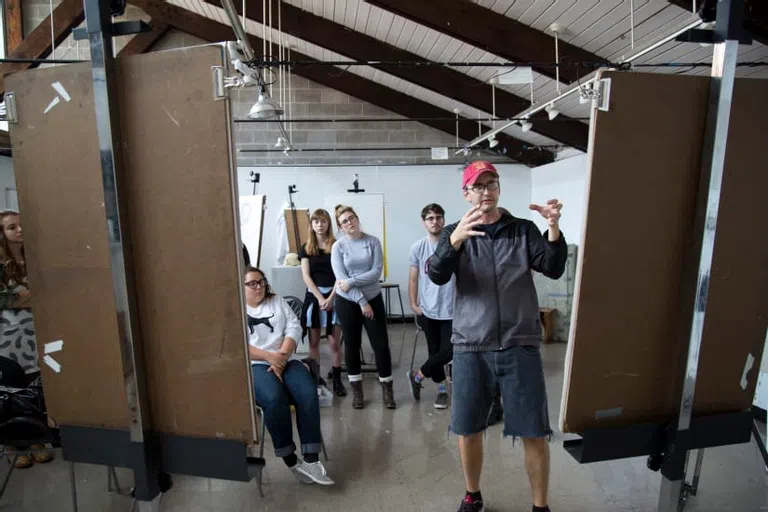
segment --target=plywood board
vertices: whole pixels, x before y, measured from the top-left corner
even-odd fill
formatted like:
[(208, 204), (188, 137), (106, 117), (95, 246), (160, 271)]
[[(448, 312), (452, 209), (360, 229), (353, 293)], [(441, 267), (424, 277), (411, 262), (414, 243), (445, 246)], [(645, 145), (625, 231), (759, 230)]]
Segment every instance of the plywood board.
[[(92, 90), (90, 64), (82, 63), (13, 74), (5, 79), (7, 90), (15, 93), (20, 117), (20, 123), (10, 125), (15, 175), (17, 183), (38, 348), (41, 355), (44, 344), (56, 340), (63, 340), (63, 349), (54, 356), (61, 366), (59, 374), (40, 362), (48, 411), (59, 423), (99, 427), (128, 428), (129, 418), (124, 382), (112, 280)], [(63, 100), (51, 85), (57, 82), (67, 91), (70, 101)], [(60, 99), (56, 105), (48, 109), (55, 97)]]
[[(125, 228), (130, 232), (141, 338), (143, 342), (152, 430), (190, 437), (235, 439), (250, 443), (255, 437), (250, 368), (246, 349), (242, 278), (243, 264), (237, 212), (238, 193), (234, 174), (228, 101), (213, 99), (211, 66), (227, 66), (221, 47), (215, 45), (120, 58), (116, 64), (122, 143), (124, 196), (121, 206), (129, 211)], [(9, 89), (17, 93), (20, 123), (11, 127), (24, 221), (39, 342), (64, 339), (61, 374), (44, 368), (47, 404), (61, 424), (127, 427), (128, 419), (117, 334), (92, 90), (90, 65), (80, 64), (19, 73), (8, 78)], [(46, 114), (42, 114), (57, 93), (50, 85), (57, 80), (66, 86), (72, 101), (60, 101)]]
[(298, 228), (298, 238), (301, 245), (305, 244), (307, 241), (309, 225), (309, 209), (295, 209), (296, 215), (296, 223), (294, 223), (292, 210), (288, 209), (284, 210), (285, 223), (289, 247), (289, 252), (294, 253), (298, 253), (299, 248), (296, 244), (296, 231)]
[[(602, 75), (611, 78), (610, 110), (596, 112), (591, 129), (586, 225), (582, 237), (582, 257), (578, 261), (574, 314), (567, 357), (560, 426), (564, 432), (581, 432), (591, 427), (671, 420), (677, 413), (694, 287), (691, 282), (697, 260), (692, 252), (696, 198), (708, 95), (708, 78), (609, 72)], [(741, 81), (737, 84), (710, 292), (694, 411), (695, 415), (748, 409), (756, 383), (757, 371), (750, 373), (742, 389), (741, 379), (748, 353), (759, 358), (765, 333), (768, 302), (760, 290), (768, 283), (764, 262), (768, 260), (768, 246), (760, 237), (750, 237), (743, 219), (750, 200), (759, 201), (758, 192), (768, 186), (765, 175), (753, 172), (748, 163), (759, 159), (759, 142), (745, 143), (759, 131), (756, 105), (766, 105), (768, 98), (758, 82)], [(744, 257), (744, 242), (751, 238), (749, 257)]]
[(142, 337), (144, 341), (153, 430), (187, 436), (249, 440), (253, 438), (253, 416), (242, 297), (242, 251), (237, 231), (236, 212), (238, 196), (232, 162), (228, 103), (213, 98), (211, 66), (225, 65), (220, 46), (205, 46), (141, 55), (121, 60), (118, 82), (125, 143), (126, 191), (130, 201), (136, 281)]

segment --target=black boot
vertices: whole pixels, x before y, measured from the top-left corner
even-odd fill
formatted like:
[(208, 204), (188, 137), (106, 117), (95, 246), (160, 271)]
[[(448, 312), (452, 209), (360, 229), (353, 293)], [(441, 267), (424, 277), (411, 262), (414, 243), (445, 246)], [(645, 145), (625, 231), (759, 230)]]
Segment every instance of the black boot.
[(357, 381), (355, 382), (350, 382), (353, 394), (353, 408), (358, 409), (363, 409), (365, 405), (364, 402), (364, 397), (362, 385), (362, 381)]
[(383, 403), (387, 409), (396, 409), (396, 404), (394, 399), (393, 388), (393, 384), (392, 380), (387, 382), (381, 382), (382, 389), (383, 395)]
[(488, 426), (493, 425), (503, 420), (503, 408), (501, 400), (500, 390), (497, 388), (491, 407), (488, 414)]
[(342, 382), (341, 375), (341, 367), (334, 367), (332, 370), (332, 386), (334, 395), (338, 397), (343, 397), (347, 396), (347, 392)]

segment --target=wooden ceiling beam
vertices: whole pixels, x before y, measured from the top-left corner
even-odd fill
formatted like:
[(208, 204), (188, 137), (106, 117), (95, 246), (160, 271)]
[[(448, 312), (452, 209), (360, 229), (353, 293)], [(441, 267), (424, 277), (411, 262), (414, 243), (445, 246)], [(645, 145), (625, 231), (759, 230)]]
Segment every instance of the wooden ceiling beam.
[[(408, 118), (441, 118), (445, 120), (422, 121), (422, 123), (451, 135), (455, 134), (454, 114), (440, 108), (351, 73), (338, 73), (336, 69), (323, 66), (300, 66), (293, 70), (294, 74), (362, 100)], [(156, 20), (160, 20), (177, 29), (210, 42), (230, 41), (235, 37), (231, 27), (160, 0), (128, 0), (134, 5), (140, 8)], [(538, 148), (506, 134), (501, 134), (497, 137), (499, 144), (494, 150), (523, 164), (534, 167), (554, 161), (554, 154), (550, 151)], [(476, 125), (472, 123), (459, 123), (459, 137), (465, 140), (471, 140), (476, 134)], [(262, 48), (262, 39), (249, 34), (249, 41), (254, 48)], [(292, 58), (304, 61), (315, 61), (311, 57), (292, 51)], [(483, 130), (490, 130), (489, 126), (484, 126)]]
[[(284, 2), (281, 7), (281, 30), (300, 39), (355, 60), (364, 61), (397, 61), (401, 62), (424, 61), (422, 57), (303, 10)], [(372, 67), (487, 113), (493, 113), (491, 85), (450, 68), (443, 67), (381, 64), (372, 63)], [(588, 124), (564, 117), (550, 123), (544, 111), (532, 117), (533, 131), (566, 145), (586, 152), (588, 142)], [(501, 88), (496, 88), (496, 115), (500, 117), (513, 117), (530, 106), (530, 100), (515, 95)], [(246, 3), (246, 18), (264, 24), (263, 13), (264, 0), (254, 0)], [(214, 6), (221, 7), (221, 0), (203, 0)], [(235, 2), (238, 13), (242, 15), (241, 2)], [(278, 3), (272, 0), (273, 13), (277, 11)]]
[(6, 54), (12, 53), (19, 45), (23, 39), (23, 25), (22, 0), (4, 0), (3, 5), (4, 10), (5, 34)]
[[(51, 54), (51, 15), (49, 15), (9, 54), (7, 58), (28, 59), (44, 59)], [(55, 46), (59, 44), (70, 35), (71, 31), (84, 20), (83, 0), (63, 0), (53, 11), (54, 25), (53, 29)], [(4, 93), (4, 76), (10, 73), (36, 67), (37, 64), (27, 63), (0, 63), (0, 94)]]
[[(463, 0), (364, 0), (368, 3), (440, 32), (510, 61), (519, 62), (546, 63), (555, 61), (555, 46), (554, 37), (482, 6)], [(576, 62), (607, 63), (605, 59), (571, 44), (560, 41), (559, 46), (560, 63)], [(571, 84), (594, 69), (570, 67), (561, 67), (559, 77), (562, 83)], [(533, 70), (552, 79), (556, 79), (555, 66), (534, 66)]]

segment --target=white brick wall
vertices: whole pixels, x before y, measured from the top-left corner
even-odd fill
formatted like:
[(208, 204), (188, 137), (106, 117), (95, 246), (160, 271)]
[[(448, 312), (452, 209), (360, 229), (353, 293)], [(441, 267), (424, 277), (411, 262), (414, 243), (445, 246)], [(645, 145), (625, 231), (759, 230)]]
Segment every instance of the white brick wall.
[[(309, 122), (285, 123), (286, 129), (291, 131), (291, 139), (295, 148), (305, 150), (316, 149), (454, 146), (456, 137), (415, 122), (404, 120), (400, 122)], [(278, 151), (267, 153), (251, 152), (257, 150), (274, 149), (279, 133), (275, 124), (271, 123), (235, 123), (234, 132), (239, 166), (282, 165), (320, 165), (397, 164), (452, 163), (463, 162), (463, 158), (433, 162), (429, 150), (415, 151), (389, 150), (353, 151), (293, 152), (289, 157)], [(291, 118), (402, 118), (387, 110), (294, 75), (291, 80), (292, 90), (290, 112)], [(50, 8), (47, 0), (24, 0), (23, 10), (25, 35), (49, 15)], [(176, 30), (171, 30), (155, 45), (155, 51), (205, 44), (203, 40)], [(255, 88), (233, 92), (233, 118), (243, 120), (258, 96)], [(56, 49), (56, 58), (90, 58), (87, 42), (81, 41), (78, 48), (71, 36)], [(149, 19), (141, 10), (129, 5), (123, 19)], [(114, 41), (118, 52), (133, 36), (127, 36)], [(274, 87), (273, 98), (278, 99), (278, 88)], [(501, 162), (510, 163), (508, 159), (502, 157)], [(61, 1), (54, 0), (54, 8)]]

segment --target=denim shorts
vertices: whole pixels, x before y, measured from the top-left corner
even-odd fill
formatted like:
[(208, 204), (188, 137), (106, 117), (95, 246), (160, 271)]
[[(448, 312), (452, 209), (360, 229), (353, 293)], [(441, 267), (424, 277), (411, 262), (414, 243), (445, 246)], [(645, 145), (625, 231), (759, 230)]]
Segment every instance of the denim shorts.
[(504, 412), (504, 436), (527, 438), (549, 437), (552, 433), (549, 423), (547, 397), (541, 355), (538, 347), (528, 346), (517, 346), (499, 351), (475, 352), (454, 351), (451, 420), (450, 430), (457, 435), (471, 435), (485, 430), (488, 425), (489, 414), (497, 384), (500, 389)]

